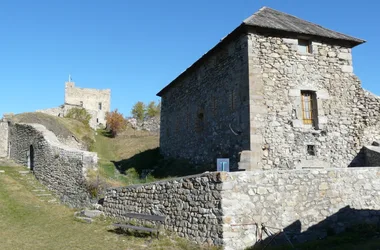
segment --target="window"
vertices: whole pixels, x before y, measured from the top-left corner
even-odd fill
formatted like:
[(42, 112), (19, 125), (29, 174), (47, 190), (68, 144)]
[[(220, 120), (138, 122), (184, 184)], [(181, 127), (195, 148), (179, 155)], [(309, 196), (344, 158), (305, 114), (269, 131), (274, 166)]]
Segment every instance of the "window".
[(307, 154), (311, 156), (315, 156), (316, 155), (315, 146), (316, 145), (307, 145)]
[(83, 101), (80, 101), (80, 106), (83, 107)]
[(98, 105), (99, 110), (102, 110), (102, 104), (101, 101)]
[(312, 125), (315, 127), (317, 127), (317, 101), (315, 92), (311, 91), (301, 91), (302, 112), (303, 116), (303, 123)]
[(298, 51), (301, 53), (312, 53), (312, 50), (311, 41), (302, 39), (299, 39), (298, 42)]
[(203, 108), (202, 108), (198, 111), (197, 116), (195, 127), (196, 132), (202, 132), (204, 129), (204, 112)]

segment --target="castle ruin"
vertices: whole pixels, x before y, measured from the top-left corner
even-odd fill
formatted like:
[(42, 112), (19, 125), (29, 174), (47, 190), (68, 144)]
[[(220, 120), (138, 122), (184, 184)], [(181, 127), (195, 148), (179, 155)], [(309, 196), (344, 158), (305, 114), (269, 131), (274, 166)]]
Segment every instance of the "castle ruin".
[(65, 95), (64, 104), (58, 107), (42, 110), (37, 110), (37, 112), (45, 113), (50, 115), (63, 117), (66, 116), (70, 109), (75, 108), (84, 108), (91, 115), (91, 119), (89, 122), (90, 127), (95, 129), (101, 126), (106, 125), (106, 118), (105, 120), (106, 113), (110, 111), (110, 105), (111, 93), (110, 89), (98, 90), (100, 89), (82, 88), (76, 87), (74, 82), (69, 81), (65, 83)]

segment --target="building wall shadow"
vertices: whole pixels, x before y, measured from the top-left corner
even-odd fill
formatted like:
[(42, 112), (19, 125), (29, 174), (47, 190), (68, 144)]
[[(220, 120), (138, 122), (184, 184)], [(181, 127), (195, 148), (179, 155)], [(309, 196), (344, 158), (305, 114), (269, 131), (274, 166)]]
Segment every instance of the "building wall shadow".
[[(380, 228), (380, 210), (360, 209), (354, 209), (349, 206), (345, 206), (336, 213), (328, 217), (324, 220), (310, 227), (305, 231), (301, 233), (301, 222), (298, 220), (289, 225), (280, 232), (279, 230), (268, 227), (266, 228), (268, 232), (262, 232), (263, 238), (268, 237), (263, 240), (259, 241), (249, 249), (262, 249), (269, 245), (283, 245), (290, 244), (289, 241), (293, 244), (303, 243), (307, 241), (311, 241), (321, 239), (341, 233), (360, 225), (372, 225)], [(362, 237), (359, 234), (358, 237)]]

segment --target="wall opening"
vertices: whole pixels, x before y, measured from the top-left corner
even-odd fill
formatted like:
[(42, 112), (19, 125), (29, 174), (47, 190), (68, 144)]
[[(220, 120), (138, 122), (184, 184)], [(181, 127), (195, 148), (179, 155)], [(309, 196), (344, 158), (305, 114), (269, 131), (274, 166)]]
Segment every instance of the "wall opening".
[(316, 93), (313, 91), (301, 91), (302, 113), (303, 123), (312, 125), (314, 128), (318, 129), (318, 110)]
[(307, 154), (311, 156), (315, 156), (316, 154), (315, 145), (307, 145)]
[(28, 168), (32, 171), (34, 170), (34, 166), (35, 158), (33, 145), (30, 145), (29, 153), (28, 158)]
[(100, 101), (98, 104), (98, 109), (101, 110), (102, 110), (102, 103)]
[(11, 158), (11, 142), (9, 142), (8, 145), (8, 158)]

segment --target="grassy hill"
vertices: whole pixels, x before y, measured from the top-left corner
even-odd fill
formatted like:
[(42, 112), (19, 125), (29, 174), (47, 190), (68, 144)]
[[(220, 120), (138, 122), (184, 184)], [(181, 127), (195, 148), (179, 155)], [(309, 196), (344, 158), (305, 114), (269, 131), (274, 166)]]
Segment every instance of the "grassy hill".
[(86, 125), (74, 119), (52, 116), (47, 114), (36, 112), (31, 112), (29, 113), (24, 113), (13, 116), (10, 119), (11, 121), (19, 123), (35, 123), (43, 125), (49, 130), (53, 132), (58, 138), (71, 138), (74, 136), (78, 140), (84, 145), (89, 148), (94, 141), (95, 137), (95, 133), (93, 129)]

